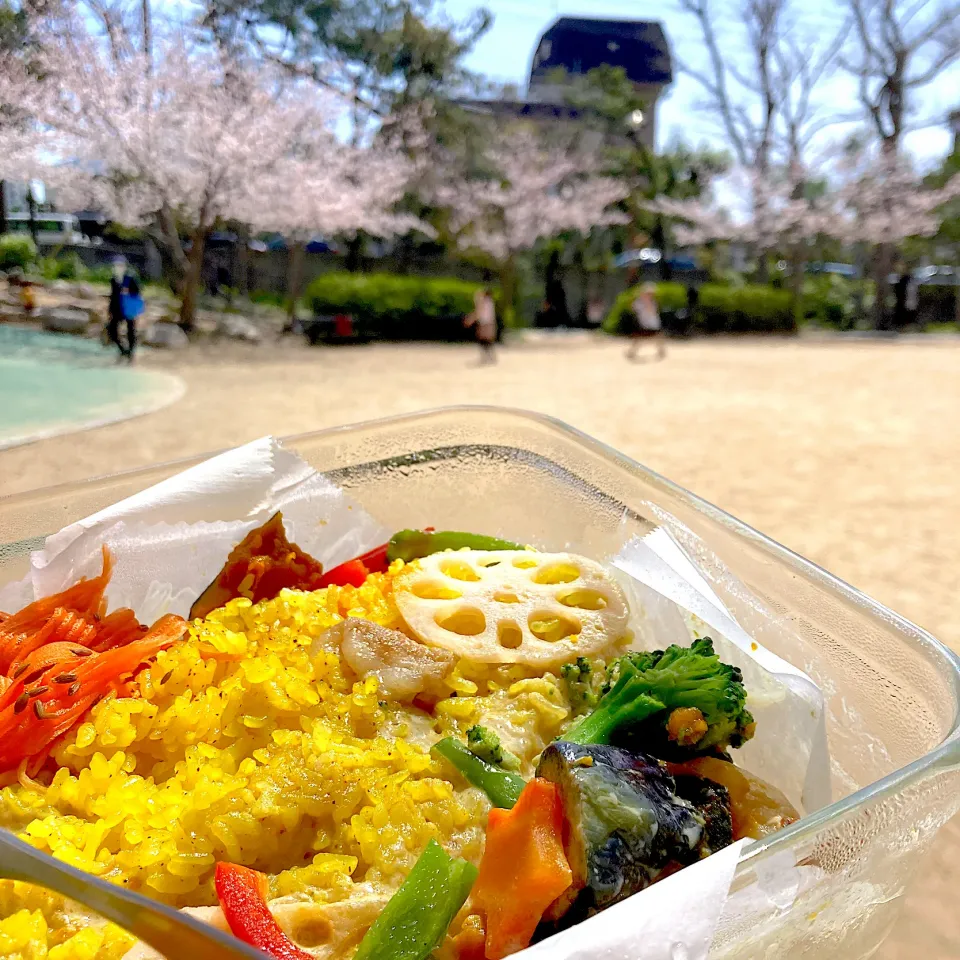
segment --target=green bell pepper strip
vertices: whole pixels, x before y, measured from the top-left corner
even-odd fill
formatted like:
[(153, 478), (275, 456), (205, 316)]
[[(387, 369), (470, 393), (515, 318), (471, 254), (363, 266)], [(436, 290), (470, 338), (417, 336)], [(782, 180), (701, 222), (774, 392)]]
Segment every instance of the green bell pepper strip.
[(453, 919), (466, 901), (478, 873), (477, 868), (464, 860), (451, 858), (435, 840), (431, 840), (403, 883), (386, 905), (361, 942), (353, 960), (426, 960), (442, 941)]
[(478, 758), (462, 743), (452, 738), (445, 738), (436, 743), (431, 751), (448, 761), (470, 784), (483, 790), (495, 807), (510, 809), (515, 805), (526, 783), (523, 777), (503, 770)]
[(488, 536), (463, 532), (445, 531), (432, 532), (415, 530), (405, 530), (397, 533), (392, 537), (388, 545), (387, 556), (390, 562), (401, 559), (407, 562), (447, 550), (469, 549), (490, 551), (515, 550), (524, 550), (524, 546), (505, 540)]

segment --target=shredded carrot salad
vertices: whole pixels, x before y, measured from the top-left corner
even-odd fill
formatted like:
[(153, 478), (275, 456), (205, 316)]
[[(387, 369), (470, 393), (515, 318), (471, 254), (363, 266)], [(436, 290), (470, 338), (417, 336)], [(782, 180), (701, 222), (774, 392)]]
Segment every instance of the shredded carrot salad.
[(144, 662), (182, 637), (187, 627), (183, 618), (169, 614), (150, 627), (140, 623), (131, 609), (119, 609), (107, 616), (105, 594), (113, 566), (107, 547), (103, 548), (103, 570), (97, 578), (83, 580), (59, 593), (36, 601), (17, 613), (0, 619), (0, 774), (23, 767), (28, 776), (35, 776), (46, 762), (56, 741), (71, 730), (91, 707), (108, 694), (128, 695), (130, 680)]

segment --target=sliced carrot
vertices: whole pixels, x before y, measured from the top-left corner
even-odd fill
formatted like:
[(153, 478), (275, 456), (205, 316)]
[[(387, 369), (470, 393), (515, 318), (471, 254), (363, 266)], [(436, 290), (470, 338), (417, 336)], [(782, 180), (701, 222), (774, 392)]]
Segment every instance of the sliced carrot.
[(35, 632), (22, 634), (17, 637), (11, 647), (13, 658), (6, 670), (7, 675), (12, 677), (16, 675), (21, 664), (31, 653), (53, 641), (60, 621), (57, 611), (64, 608), (56, 608), (43, 626)]
[(80, 657), (76, 652), (47, 666), (40, 675), (25, 672), (0, 694), (0, 771), (11, 770), (27, 760), (29, 769), (38, 769), (46, 759), (55, 741), (78, 723), (90, 708), (107, 694), (129, 695), (130, 691), (126, 684), (145, 662), (182, 637), (187, 625), (181, 617), (166, 615), (138, 639), (126, 645)]
[(101, 576), (80, 582), (55, 595), (36, 601), (0, 623), (0, 775), (18, 767), (25, 776), (35, 776), (46, 762), (53, 747), (105, 696), (135, 696), (138, 688), (132, 679), (144, 662), (183, 636), (187, 625), (182, 618), (171, 615), (160, 619), (151, 629), (139, 623), (133, 611), (123, 608), (106, 617), (104, 594), (111, 575), (111, 557), (104, 546)]
[(60, 663), (65, 660), (88, 656), (94, 651), (80, 644), (57, 642), (42, 646), (28, 654), (23, 660), (16, 661), (12, 666), (10, 672), (10, 679), (30, 678), (34, 673), (38, 675), (50, 667)]
[[(105, 591), (110, 579), (113, 564), (108, 550), (104, 545), (102, 573), (94, 579), (83, 579), (60, 593), (36, 601), (9, 617), (0, 624), (0, 673), (7, 674), (12, 663), (23, 656), (32, 636), (46, 627), (59, 607), (88, 619), (94, 620), (103, 613)], [(35, 644), (27, 649), (35, 649)]]
[(122, 646), (143, 636), (147, 628), (138, 621), (133, 611), (128, 608), (123, 608), (112, 613), (100, 622), (95, 637), (90, 644), (92, 650), (101, 652), (116, 646)]
[(74, 612), (58, 606), (43, 627), (34, 634), (23, 637), (17, 644), (15, 658), (10, 665), (7, 672), (12, 679), (21, 675), (23, 664), (28, 661), (35, 652), (52, 646), (64, 644), (70, 647), (88, 645), (97, 634), (97, 624)]
[[(58, 625), (55, 634), (55, 642), (77, 643), (83, 645), (89, 645), (98, 634), (99, 627), (97, 622), (93, 622), (81, 614), (71, 611), (65, 611), (60, 615)], [(58, 611), (64, 609), (58, 607)]]
[(489, 815), (485, 850), (473, 894), (473, 904), (486, 919), (485, 955), (488, 960), (498, 960), (527, 947), (546, 909), (572, 884), (572, 873), (564, 852), (562, 839), (563, 823), (562, 805), (557, 784), (538, 778), (527, 783), (513, 809), (493, 809)]

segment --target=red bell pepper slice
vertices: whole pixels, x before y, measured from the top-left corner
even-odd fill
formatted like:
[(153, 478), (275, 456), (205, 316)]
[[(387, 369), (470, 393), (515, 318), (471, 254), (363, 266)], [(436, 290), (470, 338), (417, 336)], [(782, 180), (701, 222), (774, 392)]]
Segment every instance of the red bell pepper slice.
[(369, 574), (386, 572), (388, 568), (387, 552), (388, 544), (384, 544), (358, 557), (346, 562), (332, 569), (323, 575), (320, 581), (320, 589), (332, 585), (361, 587)]
[(363, 585), (370, 571), (360, 559), (354, 559), (338, 566), (327, 573), (320, 579), (320, 589), (330, 586), (349, 586), (359, 587)]
[(312, 955), (299, 947), (286, 936), (270, 912), (266, 898), (266, 877), (255, 870), (231, 863), (217, 862), (215, 873), (215, 887), (221, 908), (232, 933), (241, 940), (262, 951), (275, 960), (314, 960)]
[(385, 543), (364, 554), (358, 558), (368, 569), (372, 573), (377, 572), (381, 573), (387, 571), (389, 564), (387, 557), (387, 553), (389, 544)]

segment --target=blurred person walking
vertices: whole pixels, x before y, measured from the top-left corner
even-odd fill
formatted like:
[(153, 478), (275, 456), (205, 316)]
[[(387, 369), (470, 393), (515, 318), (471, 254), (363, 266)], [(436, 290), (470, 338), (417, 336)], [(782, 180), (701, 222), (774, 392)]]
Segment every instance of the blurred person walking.
[(633, 326), (631, 333), (632, 342), (627, 352), (627, 359), (635, 362), (641, 341), (647, 339), (655, 340), (657, 344), (657, 359), (661, 360), (666, 358), (666, 348), (661, 319), (655, 295), (656, 287), (651, 283), (645, 283), (633, 302), (631, 311)]
[(905, 295), (905, 300), (906, 320), (908, 325), (916, 325), (918, 322), (919, 308), (919, 286), (914, 274), (910, 272)]
[(586, 309), (586, 316), (588, 328), (599, 328), (602, 324), (607, 312), (605, 302), (601, 295), (596, 294), (589, 299)]
[(474, 296), (474, 310), (464, 321), (465, 326), (474, 328), (476, 341), (481, 346), (481, 354), (480, 365), (496, 364), (495, 344), (498, 332), (497, 325), (496, 309), (493, 297), (489, 289), (482, 288), (477, 290)]
[[(121, 358), (133, 363), (136, 344), (136, 319), (143, 310), (143, 304), (139, 283), (135, 276), (129, 271), (127, 261), (121, 257), (114, 260), (110, 288), (107, 331), (109, 338), (119, 349)], [(126, 345), (122, 340), (120, 334), (120, 323), (126, 323)]]

